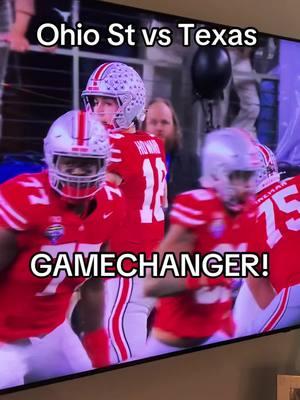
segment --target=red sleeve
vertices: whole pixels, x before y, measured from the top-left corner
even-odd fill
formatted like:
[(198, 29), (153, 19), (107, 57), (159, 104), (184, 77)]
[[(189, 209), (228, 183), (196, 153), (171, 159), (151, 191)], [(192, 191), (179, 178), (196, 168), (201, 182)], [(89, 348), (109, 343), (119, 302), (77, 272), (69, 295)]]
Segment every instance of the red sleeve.
[(6, 228), (12, 229), (16, 231), (23, 231), (28, 229), (30, 224), (30, 213), (31, 209), (30, 204), (28, 200), (28, 194), (26, 193), (26, 189), (22, 184), (22, 177), (19, 176), (8, 181), (0, 185), (0, 226)]
[(123, 147), (124, 147), (123, 140), (121, 140), (125, 137), (121, 134), (110, 134), (111, 154), (107, 169), (108, 172), (117, 174), (123, 178), (127, 170), (126, 161), (126, 152)]
[(114, 215), (115, 213), (114, 220), (114, 226), (116, 230), (120, 229), (126, 222), (126, 213), (127, 215), (126, 208), (126, 203), (123, 196), (119, 196), (121, 197), (116, 197), (114, 207)]
[(258, 207), (256, 202), (252, 202), (249, 206), (245, 213), (245, 221), (242, 226), (245, 231), (248, 241), (247, 252), (257, 253), (260, 256), (263, 252), (267, 252), (268, 250), (265, 233), (266, 227), (265, 220), (264, 216), (259, 217), (258, 211)]
[(104, 189), (106, 195), (105, 200), (108, 206), (108, 212), (113, 213), (111, 224), (113, 231), (117, 230), (124, 222), (127, 212), (126, 207), (126, 203), (123, 196), (121, 191), (116, 185), (112, 183), (106, 182)]
[(106, 195), (106, 199), (109, 209), (113, 214), (110, 220), (110, 226), (107, 237), (107, 241), (109, 245), (110, 252), (118, 253), (119, 249), (120, 242), (124, 239), (124, 234), (122, 237), (122, 228), (126, 222), (126, 214), (127, 216), (126, 207), (126, 203), (119, 188), (112, 184), (106, 184), (105, 189)]
[(203, 203), (198, 199), (195, 196), (196, 191), (192, 191), (181, 194), (176, 197), (171, 210), (170, 215), (170, 222), (173, 224), (178, 224), (183, 226), (187, 228), (195, 228), (200, 226), (206, 224), (206, 214), (203, 209), (204, 207), (204, 201)]

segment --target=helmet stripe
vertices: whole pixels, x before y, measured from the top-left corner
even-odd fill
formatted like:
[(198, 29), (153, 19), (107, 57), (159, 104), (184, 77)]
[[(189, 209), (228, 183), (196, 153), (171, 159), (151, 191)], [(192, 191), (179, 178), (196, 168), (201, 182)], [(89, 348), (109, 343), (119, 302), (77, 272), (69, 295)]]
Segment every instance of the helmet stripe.
[(258, 144), (258, 146), (262, 154), (265, 159), (265, 162), (267, 166), (270, 162), (270, 155), (266, 148), (264, 148), (266, 147), (260, 144)]
[(78, 131), (77, 140), (77, 144), (78, 146), (82, 146), (84, 145), (84, 141), (86, 138), (86, 116), (85, 112), (80, 111), (78, 114), (78, 128), (77, 133)]
[(111, 63), (104, 63), (106, 64), (102, 64), (97, 70), (94, 77), (94, 80), (100, 80), (102, 75), (107, 68), (107, 67), (111, 65)]

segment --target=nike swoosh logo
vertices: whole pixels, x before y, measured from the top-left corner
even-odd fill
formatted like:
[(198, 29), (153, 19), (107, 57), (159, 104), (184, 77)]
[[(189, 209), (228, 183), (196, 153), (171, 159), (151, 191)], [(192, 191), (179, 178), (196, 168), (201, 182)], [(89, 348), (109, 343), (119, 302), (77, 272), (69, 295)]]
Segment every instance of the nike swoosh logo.
[(103, 218), (106, 219), (112, 214), (112, 212), (108, 212), (110, 213), (103, 214)]

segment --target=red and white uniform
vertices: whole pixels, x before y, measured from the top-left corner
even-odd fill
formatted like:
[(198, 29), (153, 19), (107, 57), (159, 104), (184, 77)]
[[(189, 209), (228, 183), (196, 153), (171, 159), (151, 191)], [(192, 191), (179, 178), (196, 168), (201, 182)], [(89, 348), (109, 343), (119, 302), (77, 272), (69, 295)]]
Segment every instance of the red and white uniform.
[[(77, 287), (84, 283), (85, 277), (69, 278), (62, 272), (55, 278), (39, 278), (34, 276), (30, 269), (30, 259), (35, 253), (46, 252), (54, 257), (59, 252), (68, 252), (71, 258), (74, 252), (82, 252), (87, 255), (91, 252), (99, 252), (103, 244), (111, 239), (113, 234), (122, 220), (124, 207), (120, 190), (112, 186), (105, 186), (97, 194), (97, 207), (90, 215), (83, 219), (70, 210), (66, 202), (49, 187), (47, 171), (36, 174), (23, 174), (5, 183), (0, 186), (0, 227), (8, 228), (17, 231), (17, 241), (19, 254), (11, 266), (0, 275), (0, 342), (2, 346), (0, 350), (6, 351), (4, 343), (11, 343), (27, 338), (40, 338), (50, 336), (64, 323), (72, 294)], [(77, 372), (77, 366), (73, 363), (65, 373)], [(0, 355), (0, 388), (1, 386), (1, 368), (7, 368)], [(78, 370), (82, 370), (79, 361)], [(55, 353), (55, 346), (51, 351)], [(57, 367), (61, 360), (57, 360)]]
[(110, 138), (112, 155), (108, 171), (118, 174), (123, 180), (120, 186), (127, 204), (127, 218), (128, 224), (124, 225), (124, 229), (120, 234), (120, 246), (124, 243), (140, 243), (140, 248), (136, 251), (147, 251), (147, 247), (151, 253), (154, 246), (162, 239), (164, 232), (164, 221), (163, 202), (166, 180), (166, 174), (165, 153), (163, 143), (158, 137), (139, 131), (136, 133), (118, 133), (110, 134)]
[(300, 176), (298, 176), (272, 185), (258, 195), (257, 202), (259, 212), (257, 224), (257, 229), (261, 234), (261, 249), (270, 253), (270, 271), (269, 280), (278, 294), (282, 289), (292, 285), (300, 283), (299, 259), (297, 249), (297, 245), (300, 239)]
[[(249, 231), (255, 222), (255, 204), (249, 201), (245, 211), (234, 217), (230, 216), (226, 211), (221, 201), (212, 190), (199, 189), (181, 194), (175, 200), (170, 215), (171, 223), (181, 225), (195, 233), (197, 239), (195, 244), (194, 251), (203, 254), (214, 252), (222, 253), (227, 252), (245, 252), (248, 248)], [(161, 298), (157, 304), (157, 310), (154, 322), (154, 327), (181, 339), (197, 339), (200, 343), (213, 335), (218, 331), (223, 331), (230, 337), (234, 332), (234, 324), (232, 316), (232, 294), (229, 288), (219, 286), (210, 288), (204, 287), (196, 291), (189, 291), (175, 296)], [(147, 349), (147, 355), (157, 355), (163, 350), (161, 346), (155, 346), (155, 340), (151, 349)], [(166, 346), (165, 352), (169, 352), (171, 346)]]
[(264, 332), (276, 329), (286, 328), (300, 323), (300, 277), (298, 248), (300, 237), (300, 175), (280, 182), (275, 183), (259, 193), (257, 200), (258, 209), (257, 232), (257, 239), (253, 247), (257, 245), (259, 251), (264, 251), (269, 253), (269, 275), (268, 279), (278, 295), (275, 298), (267, 308), (256, 314), (252, 313), (250, 331), (252, 333)]
[[(166, 184), (166, 174), (165, 155), (163, 142), (159, 138), (140, 131), (133, 133), (125, 133), (121, 131), (110, 134), (112, 156), (108, 171), (119, 175), (122, 179), (120, 187), (126, 202), (126, 223), (118, 233), (118, 238), (113, 244), (113, 250), (120, 253), (125, 252), (131, 252), (135, 254), (142, 252), (150, 255), (162, 239), (164, 234), (164, 218), (163, 201)], [(147, 319), (152, 307), (153, 301), (149, 299), (145, 299), (142, 292), (142, 281), (138, 278), (122, 278), (107, 282), (107, 320), (112, 349), (110, 358), (116, 362), (124, 361), (139, 353), (145, 344), (147, 333)], [(133, 266), (130, 262), (124, 267), (129, 269)]]

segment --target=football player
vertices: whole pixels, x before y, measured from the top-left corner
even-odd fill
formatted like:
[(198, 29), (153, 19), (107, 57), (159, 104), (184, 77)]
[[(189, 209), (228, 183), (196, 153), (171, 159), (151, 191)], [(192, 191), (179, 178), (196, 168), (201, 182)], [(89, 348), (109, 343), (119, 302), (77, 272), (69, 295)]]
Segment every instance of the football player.
[[(202, 153), (202, 176), (201, 181), (203, 188), (184, 193), (176, 197), (170, 214), (171, 222), (170, 230), (158, 249), (161, 256), (168, 251), (178, 255), (183, 252), (206, 254), (212, 252), (247, 252), (249, 232), (255, 222), (255, 172), (258, 166), (257, 150), (247, 134), (237, 129), (227, 128), (207, 134)], [(148, 357), (209, 343), (219, 334), (225, 340), (233, 337), (235, 329), (232, 313), (232, 296), (231, 279), (221, 276), (217, 278), (199, 277), (179, 278), (168, 272), (164, 278), (146, 277), (145, 295), (161, 298), (158, 302), (154, 326), (146, 350), (141, 356)]]
[[(48, 170), (37, 174), (22, 174), (0, 185), (0, 385), (1, 389), (31, 382), (89, 370), (94, 367), (102, 367), (109, 364), (107, 333), (103, 325), (103, 292), (101, 279), (88, 279), (81, 277), (68, 277), (64, 270), (56, 277), (38, 278), (30, 271), (30, 261), (35, 253), (45, 252), (55, 258), (59, 252), (67, 253), (71, 260), (73, 252), (80, 252), (87, 256), (91, 252), (101, 251), (105, 243), (110, 240), (122, 219), (122, 197), (118, 188), (105, 185), (105, 171), (110, 152), (108, 136), (103, 126), (88, 119), (85, 112), (71, 111), (57, 119), (52, 125), (44, 142), (44, 151)], [(81, 286), (84, 333), (81, 341), (71, 328), (66, 318), (72, 294)]]
[[(237, 300), (239, 307), (238, 323), (242, 335), (272, 331), (270, 330), (286, 328), (300, 323), (300, 276), (298, 268), (298, 252), (297, 248), (300, 238), (300, 177), (298, 176), (280, 181), (276, 160), (272, 151), (265, 146), (258, 145), (260, 156), (263, 162), (257, 174), (257, 201), (258, 211), (256, 243), (259, 247), (259, 251), (269, 252), (269, 275), (267, 279), (247, 279), (247, 285), (244, 290), (240, 292)], [(241, 319), (242, 311), (248, 309), (248, 318)], [(254, 298), (256, 303), (255, 307), (250, 308)]]
[[(164, 146), (162, 140), (137, 129), (138, 122), (143, 120), (145, 112), (145, 85), (138, 73), (132, 68), (122, 63), (113, 62), (101, 65), (93, 72), (82, 94), (86, 109), (92, 112), (94, 116), (102, 122), (110, 132), (112, 157), (108, 170), (108, 179), (118, 185), (122, 191), (127, 204), (127, 224), (119, 233), (118, 238), (113, 247), (116, 252), (145, 253), (149, 255), (162, 239), (164, 232), (164, 200), (166, 196), (166, 170)], [(107, 322), (111, 346), (111, 358), (116, 362), (123, 362), (138, 354), (145, 345), (147, 334), (147, 320), (153, 305), (153, 299), (146, 299), (143, 295), (142, 280), (137, 277), (133, 278), (120, 278), (107, 281), (107, 314)], [(129, 263), (125, 266), (128, 271), (134, 266)]]

